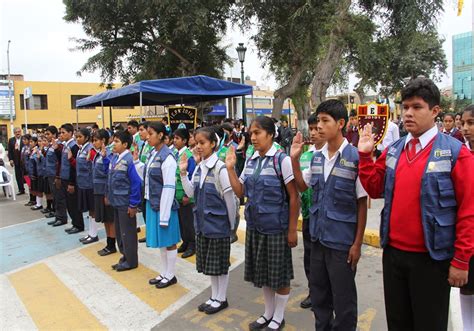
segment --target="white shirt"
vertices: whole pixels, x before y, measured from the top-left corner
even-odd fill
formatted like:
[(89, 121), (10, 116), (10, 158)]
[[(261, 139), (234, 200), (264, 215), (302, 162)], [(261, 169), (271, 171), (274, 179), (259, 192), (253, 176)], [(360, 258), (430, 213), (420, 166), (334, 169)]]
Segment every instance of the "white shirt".
[[(417, 153), (421, 150), (425, 148), (432, 139), (439, 133), (438, 129), (436, 125), (435, 125), (430, 129), (428, 130), (424, 133), (418, 138), (420, 142), (416, 145), (416, 151)], [(406, 147), (409, 142), (409, 141), (413, 139), (413, 136), (409, 132), (406, 137), (404, 148), (406, 148)]]
[[(291, 160), (289, 156), (283, 158), (281, 165), (281, 170), (283, 178), (285, 185), (294, 179), (293, 168), (292, 170)], [(277, 151), (276, 147), (274, 145), (265, 153), (265, 159), (261, 162), (273, 162), (273, 158)], [(246, 171), (247, 163), (244, 168), (239, 179), (239, 181), (243, 184), (245, 180), (246, 176)], [(261, 156), (257, 150), (251, 157), (251, 159), (255, 159)]]
[(21, 141), (21, 137), (17, 139), (16, 138), (15, 149), (19, 150), (20, 149)]
[(68, 146), (70, 142), (74, 141), (74, 138), (72, 138), (68, 140), (64, 145), (64, 146), (67, 150), (69, 147)]
[(89, 142), (85, 142), (87, 143), (83, 145), (80, 149), (79, 153), (80, 153), (91, 143)]
[(378, 150), (382, 151), (386, 148), (391, 144), (396, 141), (400, 138), (399, 129), (397, 125), (391, 121), (388, 121), (388, 125), (387, 132), (382, 142), (377, 147)]
[(123, 157), (127, 154), (131, 152), (127, 149), (125, 151), (120, 154), (119, 155), (116, 161), (115, 160), (115, 165), (118, 164), (121, 159), (123, 159)]
[[(326, 182), (339, 156), (345, 148), (349, 144), (346, 138), (344, 138), (343, 142), (336, 153), (330, 159), (328, 149), (328, 142), (322, 147), (321, 152), (324, 157), (324, 178)], [(358, 176), (357, 175), (356, 184), (356, 193), (357, 199), (367, 196), (367, 193), (363, 187)], [(304, 182), (305, 182), (306, 186), (311, 187), (310, 183), (312, 175), (311, 166), (302, 172)]]
[(181, 156), (182, 154), (187, 148), (186, 146), (182, 147), (178, 152), (178, 156)]

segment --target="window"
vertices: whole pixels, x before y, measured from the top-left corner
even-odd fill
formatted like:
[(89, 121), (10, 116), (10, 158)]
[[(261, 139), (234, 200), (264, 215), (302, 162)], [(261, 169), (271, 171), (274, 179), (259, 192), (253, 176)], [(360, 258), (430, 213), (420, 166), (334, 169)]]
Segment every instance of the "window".
[[(79, 100), (91, 96), (89, 95), (71, 95), (71, 109), (76, 109), (76, 102)], [(95, 109), (95, 107), (82, 107), (79, 109)]]
[(112, 109), (134, 109), (134, 106), (112, 106)]
[[(35, 94), (33, 96), (26, 100), (27, 109), (32, 110), (47, 110), (48, 108), (47, 95), (43, 95)], [(24, 95), (20, 93), (20, 109), (24, 111)]]

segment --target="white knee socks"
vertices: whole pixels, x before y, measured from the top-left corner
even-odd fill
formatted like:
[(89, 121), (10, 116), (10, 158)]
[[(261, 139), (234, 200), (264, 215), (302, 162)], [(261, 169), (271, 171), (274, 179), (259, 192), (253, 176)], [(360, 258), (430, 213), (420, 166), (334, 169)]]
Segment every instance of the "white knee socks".
[(223, 274), (225, 275), (213, 276), (210, 277), (216, 277), (218, 282), (217, 295), (216, 300), (221, 301), (219, 302), (215, 301), (211, 303), (211, 307), (212, 306), (216, 308), (220, 306), (220, 302), (224, 302), (226, 299), (226, 295), (228, 284), (229, 279), (229, 275), (227, 274)]
[(213, 300), (217, 300), (219, 285), (219, 281), (218, 277), (220, 276), (210, 276), (211, 282), (211, 296), (209, 300), (205, 302), (209, 305), (212, 304)]
[(42, 197), (36, 196), (36, 206), (38, 207), (42, 206)]
[[(281, 295), (277, 293), (275, 295), (275, 309), (272, 320), (277, 322), (281, 322), (282, 321), (284, 317), (284, 313), (288, 299), (289, 299), (289, 294), (285, 295)], [(268, 327), (272, 329), (276, 329), (280, 326), (274, 322), (271, 322)]]
[(98, 226), (94, 218), (90, 216), (89, 217), (89, 228), (88, 233), (90, 237), (96, 237), (98, 233)]
[(461, 309), (463, 324), (464, 331), (473, 331), (474, 329), (474, 295), (466, 295), (460, 294)]
[(164, 277), (165, 277), (168, 269), (167, 264), (168, 266), (167, 253), (167, 249), (165, 248), (160, 248), (161, 262), (162, 266), (161, 271), (161, 276)]
[(167, 257), (167, 268), (165, 276), (168, 280), (171, 280), (175, 275), (175, 270), (177, 254), (177, 249), (173, 249), (175, 250), (168, 250), (166, 251)]
[[(275, 291), (268, 287), (263, 286), (263, 291), (265, 307), (265, 311), (263, 315), (267, 320), (271, 319), (273, 316), (275, 308)], [(257, 322), (261, 324), (265, 323), (264, 319), (260, 317), (257, 321)]]

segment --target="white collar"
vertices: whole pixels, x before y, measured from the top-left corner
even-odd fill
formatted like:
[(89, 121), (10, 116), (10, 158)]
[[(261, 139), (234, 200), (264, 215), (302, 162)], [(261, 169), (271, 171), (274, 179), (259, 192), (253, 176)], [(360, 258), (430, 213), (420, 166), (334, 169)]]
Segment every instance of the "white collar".
[(217, 154), (215, 153), (214, 152), (211, 156), (206, 159), (200, 162), (202, 163), (200, 165), (202, 170), (205, 167), (209, 168), (207, 169), (211, 169), (214, 167), (218, 160)]
[[(338, 150), (333, 156), (333, 158), (337, 157), (339, 155), (337, 154), (342, 154), (343, 151), (348, 144), (349, 146), (349, 144), (346, 138), (344, 138), (343, 141)], [(328, 147), (328, 143), (326, 143), (320, 150), (326, 160), (331, 160), (331, 158), (329, 156)]]
[(87, 142), (85, 142), (87, 143), (82, 146), (80, 151), (82, 152), (86, 146), (87, 147), (90, 143), (89, 141)]
[(186, 146), (182, 147), (179, 151), (178, 149), (178, 155), (180, 155), (184, 152), (186, 151), (187, 147), (188, 146)]
[[(428, 130), (419, 137), (420, 145), (421, 143), (421, 148), (424, 149), (428, 144), (439, 132), (438, 128), (435, 124), (431, 129)], [(405, 144), (404, 148), (405, 147), (413, 137), (409, 132), (406, 137)]]
[(120, 154), (119, 155), (117, 159), (117, 163), (119, 161), (129, 153), (131, 152), (127, 149), (125, 151)]
[(65, 144), (66, 146), (69, 145), (70, 142), (74, 141), (74, 138), (72, 138), (68, 140)]
[[(273, 143), (272, 146), (266, 153), (265, 156), (269, 156), (272, 157), (276, 154), (277, 150)], [(251, 158), (251, 159), (255, 159), (260, 156), (259, 152), (257, 151), (255, 151)]]

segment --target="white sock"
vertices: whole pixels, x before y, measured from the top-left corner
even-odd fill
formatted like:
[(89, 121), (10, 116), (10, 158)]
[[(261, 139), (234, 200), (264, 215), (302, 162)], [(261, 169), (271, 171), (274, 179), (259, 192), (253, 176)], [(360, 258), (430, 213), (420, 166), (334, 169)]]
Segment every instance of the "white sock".
[(223, 274), (225, 275), (221, 275), (217, 276), (218, 282), (218, 288), (217, 299), (219, 302), (215, 301), (210, 305), (216, 308), (220, 306), (220, 302), (226, 301), (226, 295), (228, 284), (229, 279), (229, 275), (227, 274)]
[[(273, 316), (275, 308), (275, 291), (268, 287), (263, 286), (263, 291), (265, 307), (265, 311), (263, 315), (267, 320), (270, 320)], [(260, 317), (257, 321), (257, 322), (261, 324), (265, 323), (264, 319)]]
[(211, 282), (211, 295), (210, 299), (206, 301), (206, 304), (211, 305), (213, 302), (213, 300), (217, 300), (219, 285), (219, 281), (218, 277), (220, 276), (210, 276)]
[(161, 269), (162, 271), (160, 276), (166, 276), (167, 268), (168, 270), (167, 264), (168, 266), (167, 257), (167, 249), (165, 248), (160, 248), (161, 261), (162, 267)]
[(474, 329), (474, 295), (466, 295), (460, 294), (461, 311), (463, 323), (463, 327), (464, 331), (473, 331)]
[[(168, 280), (171, 280), (175, 275), (175, 270), (177, 254), (177, 249), (173, 249), (175, 250), (168, 250), (166, 251), (167, 257), (167, 268), (165, 276)], [(166, 282), (166, 280), (162, 280), (165, 282)]]
[(98, 233), (98, 225), (93, 217), (89, 217), (89, 228), (88, 233), (90, 237), (96, 237)]
[(36, 196), (36, 206), (38, 207), (42, 206), (42, 197)]
[[(288, 299), (289, 299), (289, 294), (285, 295), (281, 295), (277, 293), (275, 295), (275, 309), (272, 320), (279, 322), (281, 322), (282, 321), (284, 317), (284, 313)], [(279, 325), (273, 322), (271, 322), (268, 327), (274, 329), (278, 329)]]

